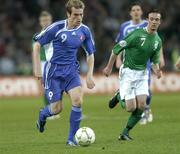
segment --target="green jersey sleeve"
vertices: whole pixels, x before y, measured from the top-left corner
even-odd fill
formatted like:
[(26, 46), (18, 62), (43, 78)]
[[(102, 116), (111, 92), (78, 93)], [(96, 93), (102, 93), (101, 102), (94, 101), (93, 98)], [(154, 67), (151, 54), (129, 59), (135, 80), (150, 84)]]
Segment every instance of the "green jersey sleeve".
[(134, 33), (136, 32), (132, 32), (126, 36), (125, 39), (122, 40), (116, 44), (113, 48), (114, 49), (112, 49), (114, 54), (117, 55), (122, 51), (127, 48), (131, 46), (134, 39)]

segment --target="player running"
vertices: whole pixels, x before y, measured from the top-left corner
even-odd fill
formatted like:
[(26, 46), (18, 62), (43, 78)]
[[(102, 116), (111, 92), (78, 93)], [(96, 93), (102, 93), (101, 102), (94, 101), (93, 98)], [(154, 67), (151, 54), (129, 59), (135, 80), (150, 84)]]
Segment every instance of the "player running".
[[(133, 3), (130, 8), (130, 12), (131, 20), (124, 22), (120, 27), (119, 32), (115, 41), (117, 43), (127, 36), (128, 34), (136, 29), (143, 28), (147, 26), (147, 20), (143, 20), (142, 18), (143, 12), (140, 4), (136, 3)], [(151, 98), (152, 97), (150, 88), (151, 80), (151, 64), (149, 60), (147, 64), (148, 76), (149, 96), (147, 98), (146, 103), (146, 107), (141, 120), (140, 119), (140, 124), (145, 124), (148, 122), (152, 122), (153, 118), (153, 116), (150, 108)], [(110, 108), (114, 108), (120, 100), (119, 91), (117, 91), (114, 96), (113, 96), (109, 102), (109, 106)], [(116, 67), (119, 69), (122, 63), (121, 58), (123, 56), (123, 52), (121, 52), (118, 56), (116, 60)], [(161, 48), (160, 63), (161, 67), (165, 66), (164, 65), (164, 59), (162, 50)]]
[(42, 77), (40, 69), (40, 56), (39, 58), (40, 47), (43, 46), (49, 45), (49, 50), (46, 50), (46, 54), (47, 62), (45, 66), (44, 71), (43, 79), (45, 91), (46, 96), (50, 104), (45, 107), (41, 110), (39, 114), (39, 118), (37, 122), (37, 126), (40, 132), (44, 132), (44, 125), (45, 127), (47, 117), (58, 114), (62, 111), (62, 98), (63, 92), (67, 92), (70, 97), (72, 105), (72, 108), (70, 116), (70, 124), (69, 135), (67, 141), (67, 145), (76, 146), (76, 143), (74, 139), (74, 135), (79, 128), (81, 120), (82, 104), (82, 99), (83, 95), (80, 78), (79, 71), (79, 66), (77, 62), (77, 50), (81, 47), (83, 47), (86, 53), (87, 57), (88, 70), (86, 79), (87, 87), (91, 90), (95, 85), (93, 78), (94, 58), (94, 54), (95, 48), (93, 38), (89, 28), (82, 23), (84, 8), (84, 3), (80, 0), (70, 0), (66, 3), (67, 19), (56, 22), (49, 26), (38, 35), (36, 36), (33, 50), (34, 72), (35, 77), (41, 80)]
[(103, 71), (106, 76), (109, 76), (111, 73), (113, 65), (116, 59), (118, 54), (124, 50), (125, 50), (124, 60), (121, 66), (120, 71), (119, 87), (121, 100), (125, 100), (125, 107), (127, 111), (132, 113), (128, 120), (126, 127), (120, 135), (118, 140), (129, 140), (133, 139), (129, 135), (129, 131), (136, 125), (141, 118), (142, 113), (145, 109), (147, 96), (149, 95), (148, 89), (148, 73), (146, 68), (149, 58), (152, 63), (152, 68), (156, 76), (159, 78), (161, 77), (161, 72), (159, 66), (160, 54), (160, 50), (162, 46), (162, 41), (158, 35), (157, 30), (160, 24), (161, 15), (158, 11), (154, 10), (148, 13), (148, 24), (146, 28), (140, 29), (135, 30), (114, 46), (109, 61), (107, 65)]

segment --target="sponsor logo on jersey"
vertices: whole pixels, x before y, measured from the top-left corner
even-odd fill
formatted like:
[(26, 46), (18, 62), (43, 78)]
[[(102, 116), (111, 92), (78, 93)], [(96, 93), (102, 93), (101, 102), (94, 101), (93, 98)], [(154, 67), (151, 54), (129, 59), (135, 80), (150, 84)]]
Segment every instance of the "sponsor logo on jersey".
[(123, 40), (119, 42), (119, 44), (121, 47), (125, 47), (127, 44), (128, 43), (124, 40)]
[(77, 34), (74, 32), (72, 32), (72, 35), (75, 36)]

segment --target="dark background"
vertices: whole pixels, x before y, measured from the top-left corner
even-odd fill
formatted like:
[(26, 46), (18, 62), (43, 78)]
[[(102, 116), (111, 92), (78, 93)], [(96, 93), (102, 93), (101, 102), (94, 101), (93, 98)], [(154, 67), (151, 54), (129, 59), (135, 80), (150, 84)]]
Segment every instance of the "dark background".
[[(0, 75), (32, 75), (31, 46), (31, 41), (33, 34), (41, 30), (40, 29), (38, 19), (39, 14), (43, 10), (47, 10), (51, 12), (53, 16), (53, 21), (65, 19), (66, 17), (66, 13), (64, 7), (66, 0), (31, 0), (27, 1), (19, 0), (12, 0), (4, 1), (0, 0)], [(137, 1), (129, 0), (84, 0), (85, 5), (86, 5), (84, 17), (84, 23), (90, 27), (95, 38), (96, 47), (95, 60), (95, 72), (101, 72), (107, 61), (109, 57), (112, 47), (120, 25), (123, 22), (130, 19), (129, 14), (129, 8), (131, 4)], [(142, 0), (137, 2), (139, 2), (142, 4), (144, 13), (144, 18), (146, 17), (147, 13), (152, 7), (160, 10), (162, 14), (162, 23), (159, 30), (159, 33), (163, 41), (164, 54), (166, 65), (164, 69), (166, 71), (175, 71), (174, 64), (179, 54), (180, 56), (180, 44), (179, 46), (180, 39), (180, 0), (163, 1), (165, 0)], [(78, 54), (81, 66), (81, 71), (86, 72), (88, 66), (84, 65), (85, 61), (85, 56), (80, 51)]]

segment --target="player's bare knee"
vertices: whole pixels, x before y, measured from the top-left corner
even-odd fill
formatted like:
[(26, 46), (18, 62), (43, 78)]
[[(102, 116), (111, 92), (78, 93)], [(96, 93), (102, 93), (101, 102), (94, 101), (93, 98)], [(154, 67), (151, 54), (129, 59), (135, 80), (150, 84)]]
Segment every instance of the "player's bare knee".
[(78, 95), (72, 98), (72, 104), (75, 106), (79, 106), (77, 107), (81, 106), (82, 102), (82, 96)]
[(138, 108), (141, 110), (145, 110), (146, 104), (145, 102), (142, 102), (138, 104)]
[(136, 102), (133, 100), (127, 100), (126, 103), (126, 111), (128, 112), (132, 112), (136, 110)]
[(136, 107), (134, 106), (132, 106), (128, 108), (126, 106), (126, 111), (128, 112), (132, 112), (136, 110)]
[(126, 105), (126, 111), (128, 112), (132, 112), (136, 110), (136, 105), (132, 104), (128, 104), (130, 105)]

